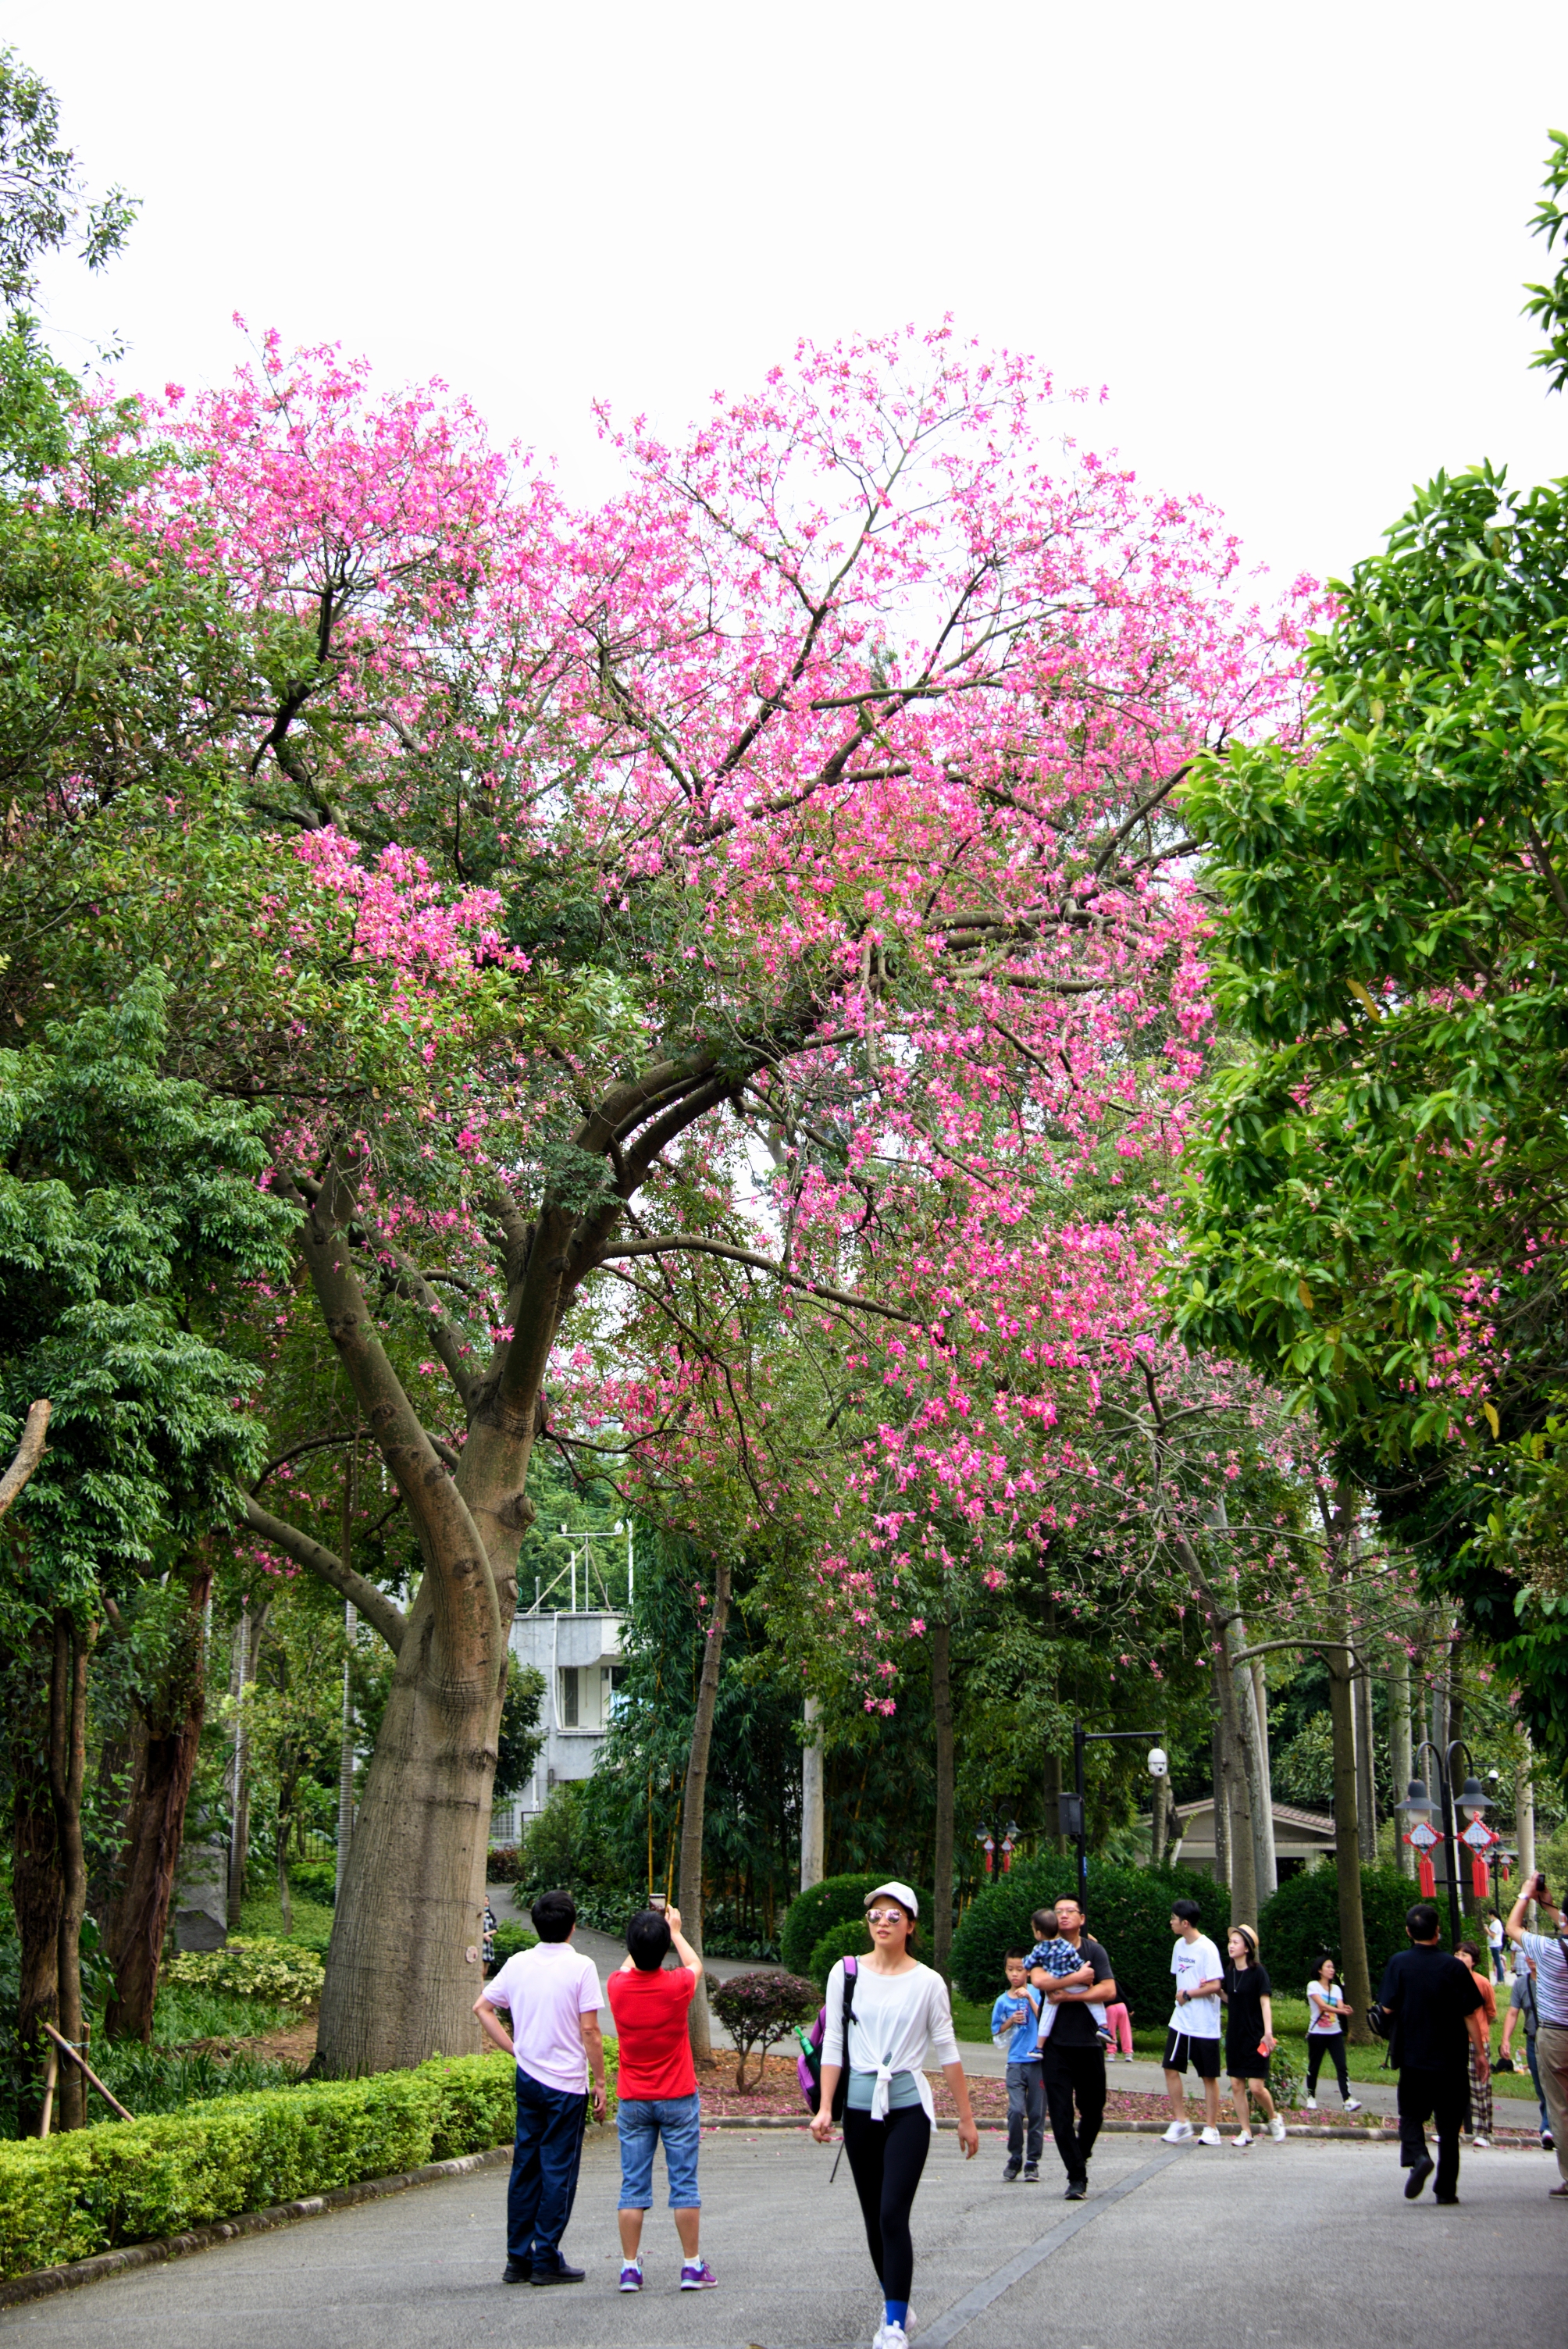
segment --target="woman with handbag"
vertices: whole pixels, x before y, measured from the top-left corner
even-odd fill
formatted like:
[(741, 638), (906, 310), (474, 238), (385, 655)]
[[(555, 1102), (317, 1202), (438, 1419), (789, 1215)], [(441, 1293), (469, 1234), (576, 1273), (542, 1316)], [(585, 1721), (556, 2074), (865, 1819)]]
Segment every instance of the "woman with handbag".
[(1306, 1989), (1310, 2018), (1307, 2035), (1307, 2094), (1303, 2109), (1309, 2111), (1318, 2110), (1315, 2090), (1325, 2055), (1332, 2062), (1346, 2112), (1362, 2110), (1361, 2102), (1349, 2095), (1344, 2022), (1352, 2013), (1336, 1979), (1336, 1961), (1325, 1954)]
[(928, 2045), (934, 2044), (957, 2109), (959, 2139), (965, 2159), (977, 2154), (978, 2137), (953, 2025), (949, 1992), (942, 1978), (913, 1957), (919, 1901), (909, 1885), (892, 1879), (865, 1896), (872, 1948), (852, 1977), (852, 2002), (847, 1998), (843, 1961), (832, 1967), (826, 1988), (820, 2106), (810, 2125), (812, 2137), (825, 2146), (839, 2118), (885, 2310), (872, 2349), (906, 2349), (913, 2261), (910, 2213), (926, 2158), (935, 2116), (924, 2064)]

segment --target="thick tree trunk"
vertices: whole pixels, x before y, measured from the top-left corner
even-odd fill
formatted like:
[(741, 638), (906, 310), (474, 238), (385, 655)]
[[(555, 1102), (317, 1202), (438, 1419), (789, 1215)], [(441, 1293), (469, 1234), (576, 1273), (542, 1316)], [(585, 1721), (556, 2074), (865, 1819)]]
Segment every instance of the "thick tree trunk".
[(1151, 1803), (1150, 1865), (1155, 1868), (1164, 1867), (1167, 1844), (1168, 1780), (1161, 1778), (1154, 1781)]
[[(706, 1789), (731, 1588), (731, 1572), (727, 1559), (717, 1560), (715, 1596), (705, 1641), (683, 1796), (677, 1899), (684, 1933), (700, 1957), (703, 1944), (702, 1915)], [(689, 2032), (695, 2062), (706, 2066), (713, 2064), (710, 2021), (705, 1981), (699, 1982), (689, 2009)]]
[[(1413, 1768), (1410, 1701), (1410, 1662), (1408, 1651), (1401, 1640), (1393, 1661), (1388, 1682), (1391, 1777), (1394, 1783), (1394, 1799), (1396, 1806), (1406, 1799)], [(1404, 1817), (1395, 1809), (1395, 1854), (1400, 1874), (1413, 1878), (1416, 1864), (1413, 1848), (1403, 1839)]]
[(1366, 2016), (1372, 1999), (1361, 1899), (1361, 1866), (1357, 1800), (1357, 1766), (1354, 1717), (1354, 1651), (1347, 1643), (1325, 1649), (1329, 1671), (1334, 1764), (1336, 1851), (1340, 1940), (1339, 1970), (1353, 2013), (1346, 2033), (1353, 2044), (1370, 2044), (1373, 2039)]
[(130, 2036), (150, 2044), (160, 1962), (204, 1714), (204, 1616), (212, 1579), (211, 1548), (205, 1542), (191, 1558), (186, 1609), (156, 1693), (142, 1708), (142, 1732), (137, 1742), (120, 1881), (107, 1918), (106, 1950), (116, 1978), (105, 2021), (109, 2037)]
[[(1232, 1923), (1246, 1922), (1255, 1928), (1258, 1906), (1253, 1821), (1245, 1729), (1241, 1714), (1237, 1680), (1229, 1657), (1228, 1625), (1213, 1663), (1222, 1742), (1222, 1774), (1227, 1804)], [(1249, 1713), (1251, 1708), (1250, 1681), (1244, 1685)]]
[(1045, 1811), (1044, 1849), (1058, 1855), (1065, 1854), (1068, 1848), (1067, 1840), (1060, 1831), (1060, 1799), (1063, 1790), (1061, 1755), (1053, 1749), (1045, 1755), (1042, 1775), (1042, 1798)]
[(808, 1694), (803, 1704), (807, 1734), (802, 1749), (802, 1784), (799, 1885), (802, 1892), (821, 1881), (824, 1874), (825, 1808), (825, 1755), (820, 1699)]
[(354, 1822), (354, 1780), (356, 1761), (352, 1692), (353, 1654), (356, 1637), (357, 1611), (353, 1600), (347, 1600), (345, 1611), (346, 1654), (344, 1669), (338, 1791), (335, 1900), (341, 1896), (346, 1868), (352, 1840)]
[[(86, 1912), (87, 1872), (82, 1827), (82, 1800), (86, 1766), (86, 1725), (88, 1666), (99, 1626), (81, 1631), (67, 1609), (58, 1609), (55, 1617), (53, 1666), (50, 1687), (49, 1775), (60, 1857), (63, 1894), (57, 1940), (59, 2029), (69, 2044), (81, 2048), (85, 2039), (79, 1959), (81, 1925)], [(62, 2131), (84, 2125), (86, 2084), (77, 2065), (62, 2064), (56, 2123)]]
[(14, 1721), (12, 1731), (13, 1769), (13, 1844), (12, 1894), (19, 1941), (18, 2047), (26, 2083), (18, 2099), (18, 2129), (25, 2136), (36, 2132), (44, 2064), (44, 2022), (59, 2026), (58, 1976), (60, 1923), (64, 1900), (64, 1885), (47, 1757), (49, 1720), (46, 1693), (40, 1691), (30, 1713)]
[(951, 1670), (951, 1631), (947, 1621), (933, 1624), (931, 1638), (931, 1662), (936, 1771), (934, 1869), (933, 1965), (945, 1979), (949, 1970), (953, 1926), (954, 1837), (955, 1759)]

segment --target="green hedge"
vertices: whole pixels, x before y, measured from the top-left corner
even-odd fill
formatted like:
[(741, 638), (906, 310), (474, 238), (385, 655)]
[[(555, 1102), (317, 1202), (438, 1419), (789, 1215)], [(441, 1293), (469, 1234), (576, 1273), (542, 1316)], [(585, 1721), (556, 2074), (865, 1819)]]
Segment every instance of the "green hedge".
[[(1306, 1983), (1323, 1956), (1333, 1956), (1342, 1974), (1336, 1868), (1331, 1862), (1285, 1879), (1264, 1905), (1259, 1918), (1260, 1956), (1277, 1991), (1305, 1999)], [(1405, 1913), (1419, 1896), (1416, 1887), (1392, 1866), (1364, 1866), (1361, 1872), (1361, 1902), (1371, 1983), (1375, 1994), (1388, 1957), (1409, 1945), (1405, 1927)], [(1471, 1936), (1484, 1947), (1484, 1928)], [(1447, 1943), (1447, 1909), (1441, 1913)]]
[(502, 2145), (514, 2134), (513, 2066), (496, 2058), (471, 2056), (449, 2061), (438, 2057), (413, 2071), (232, 2097), (156, 2118), (100, 2126), (46, 2139), (0, 2142), (0, 2276), (6, 2278), (344, 2186)]
[[(1172, 2003), (1171, 1903), (1180, 1896), (1198, 1902), (1202, 1929), (1223, 1951), (1229, 1895), (1211, 1878), (1182, 1868), (1154, 1869), (1090, 1861), (1087, 1930), (1106, 1948), (1120, 1992), (1140, 2028), (1163, 2028)], [(1005, 1953), (1009, 1947), (1027, 1948), (1032, 1940), (1030, 1912), (1076, 1889), (1076, 1860), (1054, 1856), (1017, 1866), (972, 1901), (954, 1940), (951, 1972), (960, 1992), (975, 2002), (989, 2003), (1006, 1985)]]
[[(865, 1895), (887, 1879), (887, 1871), (866, 1871), (827, 1878), (795, 1898), (785, 1913), (779, 1934), (780, 1961), (786, 1971), (810, 1978), (814, 1951), (831, 1928), (849, 1921), (863, 1922)], [(920, 1907), (921, 1940), (923, 1953), (929, 1956), (934, 1895), (924, 1888), (915, 1887)]]

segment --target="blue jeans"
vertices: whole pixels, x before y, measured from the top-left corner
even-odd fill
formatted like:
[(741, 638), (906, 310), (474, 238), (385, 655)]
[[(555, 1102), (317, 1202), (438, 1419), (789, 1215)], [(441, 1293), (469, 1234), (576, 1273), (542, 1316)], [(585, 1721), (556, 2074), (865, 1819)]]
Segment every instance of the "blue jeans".
[(700, 2124), (699, 2096), (695, 2092), (685, 2097), (647, 2100), (620, 2100), (616, 2107), (623, 2171), (619, 2207), (624, 2209), (648, 2210), (653, 2199), (653, 2161), (655, 2144), (662, 2137), (669, 2184), (669, 2207), (673, 2209), (700, 2209), (697, 2171)]
[(586, 2093), (563, 2092), (537, 2081), (520, 2068), (516, 2079), (517, 2118), (514, 2154), (508, 2195), (508, 2251), (510, 2259), (530, 2261), (537, 2270), (561, 2265), (560, 2243), (571, 2215), (576, 2191), (587, 2102)]

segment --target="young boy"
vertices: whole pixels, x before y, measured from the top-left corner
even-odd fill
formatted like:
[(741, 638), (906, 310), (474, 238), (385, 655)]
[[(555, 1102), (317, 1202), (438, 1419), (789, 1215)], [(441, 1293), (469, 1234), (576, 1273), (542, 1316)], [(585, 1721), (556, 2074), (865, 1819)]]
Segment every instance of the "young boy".
[(1003, 2174), (1004, 2182), (1016, 2182), (1021, 2172), (1026, 2182), (1037, 2182), (1044, 2134), (1045, 2101), (1039, 2033), (1044, 1998), (1029, 1985), (1023, 1951), (1007, 1951), (1005, 1961), (1007, 1988), (994, 2002), (991, 2031), (995, 2043), (1006, 2052), (1008, 2100), (1007, 2158)]
[(1174, 1901), (1170, 1924), (1176, 1940), (1171, 1968), (1176, 1979), (1176, 2002), (1169, 2029), (1163, 2062), (1171, 2120), (1163, 2138), (1168, 2143), (1190, 2142), (1195, 2135), (1185, 2113), (1185, 2077), (1190, 2061), (1203, 2086), (1206, 2119), (1199, 2142), (1207, 2147), (1220, 2147), (1221, 1995), (1224, 1973), (1216, 1946), (1198, 1930), (1199, 1909), (1191, 1899)]
[[(1083, 1983), (1094, 1980), (1093, 1968), (1065, 1938), (1060, 1937), (1055, 1909), (1043, 1909), (1034, 1912), (1031, 1921), (1037, 1940), (1024, 1961), (1026, 1975), (1040, 1968), (1057, 1980)], [(1112, 2044), (1104, 2003), (1089, 2002), (1088, 2006), (1102, 2048)], [(1056, 2020), (1057, 2008), (1047, 2002), (1043, 2005), (1038, 2035), (1041, 2045), (1049, 2037)]]

